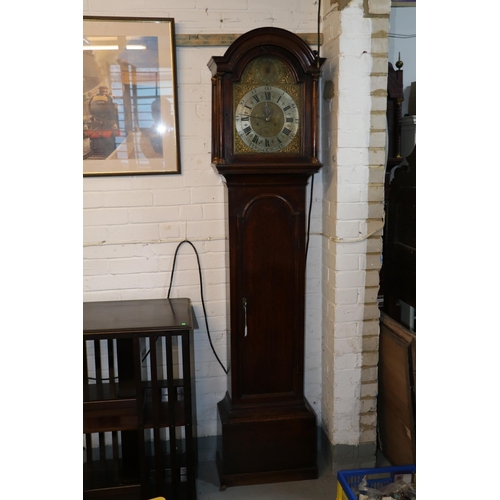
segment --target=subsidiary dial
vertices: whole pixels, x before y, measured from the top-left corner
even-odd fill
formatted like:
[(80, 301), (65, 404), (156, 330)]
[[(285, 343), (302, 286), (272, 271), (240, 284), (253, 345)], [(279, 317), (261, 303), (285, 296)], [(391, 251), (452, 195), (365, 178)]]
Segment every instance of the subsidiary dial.
[(263, 57), (258, 59), (255, 65), (255, 76), (256, 80), (265, 84), (270, 85), (275, 83), (280, 78), (282, 74), (281, 69), (281, 65), (276, 58), (272, 57)]
[(236, 107), (235, 116), (235, 125), (236, 131), (244, 143), (257, 152), (271, 153), (280, 151), (292, 142), (299, 129), (299, 113), (297, 105), (291, 96), (285, 91), (277, 87), (269, 86), (259, 86), (246, 93)]

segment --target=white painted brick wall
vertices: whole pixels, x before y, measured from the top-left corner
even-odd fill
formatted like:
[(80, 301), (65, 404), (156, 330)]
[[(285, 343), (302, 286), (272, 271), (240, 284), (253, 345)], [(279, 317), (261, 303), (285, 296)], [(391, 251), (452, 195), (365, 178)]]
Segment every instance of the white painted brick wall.
[[(334, 81), (334, 98), (322, 103), (322, 131), (339, 130), (334, 134), (322, 133), (321, 153), (325, 168), (315, 179), (306, 285), (306, 317), (305, 394), (315, 409), (333, 444), (357, 444), (373, 440), (373, 432), (360, 428), (374, 425), (373, 398), (377, 376), (376, 359), (378, 327), (376, 306), (364, 304), (373, 301), (378, 284), (380, 242), (375, 239), (343, 244), (338, 238), (354, 239), (369, 234), (376, 221), (366, 221), (367, 217), (380, 218), (382, 188), (372, 184), (383, 182), (372, 167), (374, 163), (384, 164), (384, 154), (367, 148), (380, 146), (385, 139), (383, 134), (370, 134), (370, 112), (385, 110), (385, 98), (370, 95), (383, 83), (369, 76), (370, 72), (384, 72), (387, 59), (377, 54), (387, 49), (385, 41), (371, 39), (371, 30), (384, 25), (383, 20), (363, 17), (363, 0), (353, 0), (343, 12), (324, 12), (322, 56), (327, 56), (322, 78)], [(179, 47), (177, 51), (182, 175), (100, 178), (84, 178), (84, 300), (115, 300), (166, 297), (175, 247), (186, 237), (193, 241), (200, 254), (208, 319), (214, 347), (226, 366), (226, 270), (224, 210), (224, 189), (221, 179), (210, 166), (210, 73), (206, 65), (211, 56), (224, 54), (225, 47)], [(139, 5), (131, 0), (85, 0), (83, 13), (90, 15), (162, 16), (175, 18), (177, 33), (240, 33), (266, 25), (277, 26), (297, 32), (316, 32), (316, 0), (277, 2), (235, 0), (231, 2), (188, 0), (184, 1), (146, 0)], [(217, 419), (216, 403), (224, 396), (227, 381), (210, 349), (200, 300), (196, 260), (191, 248), (184, 244), (179, 253), (171, 297), (189, 296), (192, 300), (199, 327), (195, 332), (196, 383), (199, 436), (216, 435)], [(373, 9), (382, 8), (371, 1)]]
[[(213, 343), (219, 357), (226, 367), (226, 292), (224, 187), (221, 178), (212, 168), (210, 162), (211, 132), (211, 75), (206, 64), (212, 56), (223, 54), (228, 47), (177, 47), (179, 125), (182, 175), (87, 178), (83, 179), (84, 301), (137, 299), (166, 297), (170, 280), (173, 255), (178, 244), (186, 237), (195, 244), (200, 256), (208, 321)], [(317, 0), (264, 1), (179, 0), (83, 0), (84, 15), (174, 17), (176, 34), (211, 33), (242, 33), (261, 26), (277, 26), (297, 33), (317, 31)], [(217, 402), (222, 399), (227, 388), (226, 377), (210, 349), (200, 297), (197, 266), (192, 247), (184, 244), (179, 251), (171, 297), (187, 296), (191, 298), (199, 327), (195, 331), (194, 345), (198, 423), (198, 436), (208, 436), (217, 434)], [(321, 175), (317, 175), (313, 205), (313, 213), (306, 285), (306, 326), (305, 393), (321, 420), (321, 258)]]
[[(331, 135), (322, 141), (324, 197), (323, 204), (323, 231), (324, 235), (322, 285), (323, 294), (322, 359), (323, 367), (322, 416), (323, 426), (332, 444), (358, 445), (362, 443), (375, 443), (378, 343), (378, 308), (376, 302), (381, 243), (368, 237), (380, 226), (383, 195), (383, 178), (372, 172), (373, 162), (378, 160), (382, 166), (386, 160), (374, 150), (385, 147), (385, 125), (373, 112), (379, 110), (384, 118), (386, 98), (376, 93), (385, 90), (386, 81), (383, 75), (387, 70), (387, 60), (380, 54), (386, 51), (387, 37), (375, 38), (371, 35), (387, 26), (387, 19), (369, 18), (371, 14), (388, 15), (389, 9), (386, 0), (374, 1), (352, 0), (342, 12), (326, 5), (323, 13), (325, 41), (323, 55), (329, 58), (325, 76), (333, 81), (334, 95), (329, 101), (323, 101), (322, 122), (324, 129), (331, 131)], [(375, 67), (373, 53), (377, 62)]]

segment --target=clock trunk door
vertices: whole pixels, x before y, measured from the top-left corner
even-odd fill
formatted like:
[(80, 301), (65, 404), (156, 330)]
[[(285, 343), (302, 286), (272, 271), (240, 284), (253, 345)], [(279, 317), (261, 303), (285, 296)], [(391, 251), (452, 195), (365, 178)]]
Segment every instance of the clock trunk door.
[(303, 366), (300, 334), (303, 330), (302, 298), (304, 294), (303, 283), (300, 277), (303, 273), (303, 237), (300, 230), (303, 223), (303, 213), (294, 206), (293, 198), (283, 190), (268, 194), (249, 191), (249, 195), (237, 218), (239, 302), (237, 341), (237, 382), (236, 399), (259, 401), (282, 399), (286, 400), (302, 397), (302, 370)]

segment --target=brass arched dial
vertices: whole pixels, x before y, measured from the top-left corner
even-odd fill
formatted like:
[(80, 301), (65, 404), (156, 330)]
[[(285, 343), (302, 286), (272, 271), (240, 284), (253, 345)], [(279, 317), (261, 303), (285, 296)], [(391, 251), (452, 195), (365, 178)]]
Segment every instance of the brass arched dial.
[(241, 99), (236, 107), (234, 119), (236, 132), (244, 143), (254, 151), (265, 153), (271, 153), (280, 151), (289, 145), (297, 134), (299, 127), (299, 110), (297, 104), (289, 93), (282, 89), (277, 87), (265, 85), (256, 87), (247, 92)]

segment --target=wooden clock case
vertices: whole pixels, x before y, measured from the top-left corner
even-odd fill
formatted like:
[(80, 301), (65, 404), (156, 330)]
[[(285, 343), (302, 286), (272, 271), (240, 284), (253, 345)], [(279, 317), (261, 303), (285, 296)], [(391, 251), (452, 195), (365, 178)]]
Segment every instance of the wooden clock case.
[[(208, 65), (212, 73), (212, 165), (225, 179), (227, 190), (227, 224), (229, 265), (230, 333), (228, 340), (228, 393), (218, 405), (220, 442), (218, 446), (217, 461), (221, 487), (313, 478), (317, 477), (317, 446), (316, 415), (304, 396), (304, 352), (306, 237), (306, 187), (310, 176), (319, 171), (322, 165), (317, 158), (318, 128), (318, 81), (323, 61), (299, 36), (284, 29), (268, 27), (253, 30), (236, 39), (223, 56), (212, 57)], [(256, 58), (263, 56), (275, 57), (287, 64), (300, 88), (300, 150), (294, 153), (253, 153), (237, 154), (234, 150), (234, 84), (239, 82), (246, 67)]]

